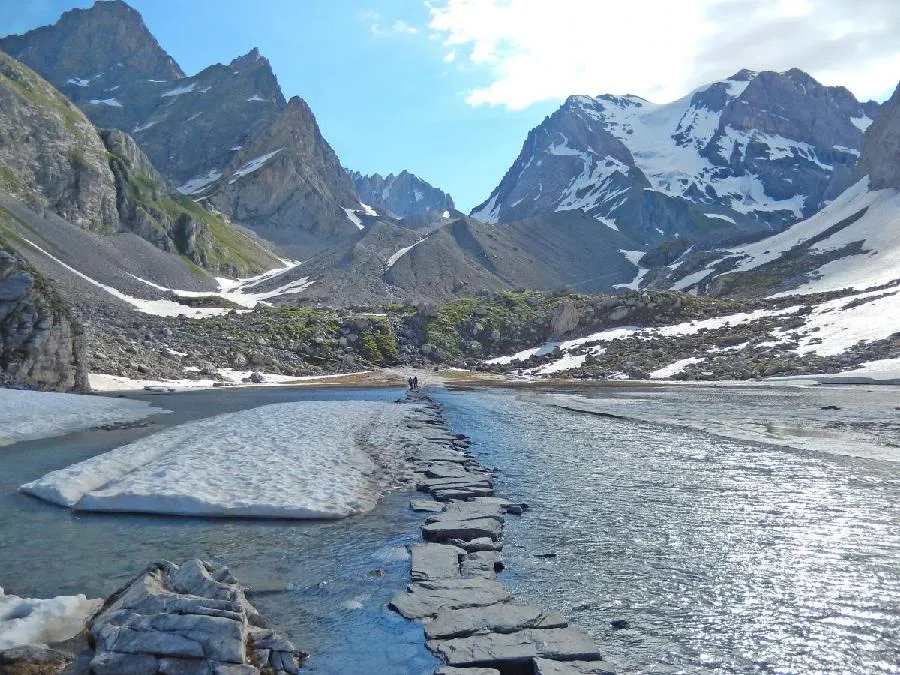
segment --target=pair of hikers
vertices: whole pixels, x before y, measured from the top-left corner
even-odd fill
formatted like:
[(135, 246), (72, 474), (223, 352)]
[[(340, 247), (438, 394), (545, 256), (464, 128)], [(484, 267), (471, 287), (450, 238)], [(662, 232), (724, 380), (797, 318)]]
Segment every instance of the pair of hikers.
[(418, 378), (415, 376), (411, 377), (409, 377), (407, 381), (410, 390), (417, 390), (419, 387), (418, 382)]

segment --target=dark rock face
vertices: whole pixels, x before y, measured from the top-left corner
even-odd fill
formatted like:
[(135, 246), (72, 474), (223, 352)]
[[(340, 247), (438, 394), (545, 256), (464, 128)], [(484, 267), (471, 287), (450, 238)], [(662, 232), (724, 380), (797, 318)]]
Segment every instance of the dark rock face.
[(352, 186), (335, 153), (322, 136), (311, 110), (302, 99), (294, 96), (266, 130), (240, 150), (225, 169), (223, 177), (205, 192), (212, 204), (238, 221), (253, 227), (279, 229), (283, 231), (300, 230), (316, 238), (346, 237), (358, 231), (344, 210), (361, 208)]
[(875, 121), (867, 131), (857, 170), (857, 177), (869, 176), (871, 189), (893, 188), (900, 189), (900, 84), (893, 95), (882, 107)]
[(0, 385), (67, 391), (89, 391), (81, 326), (50, 284), (25, 261), (7, 249), (0, 235)]
[(208, 171), (219, 170), (228, 165), (248, 140), (259, 135), (275, 122), (286, 103), (269, 62), (255, 49), (226, 65), (216, 64), (191, 77), (182, 78), (154, 92), (156, 104), (134, 127), (124, 129), (131, 132), (157, 168), (179, 186), (192, 179), (208, 175)]
[(863, 106), (843, 87), (826, 87), (796, 68), (784, 73), (743, 71), (672, 103), (658, 106), (636, 96), (573, 96), (529, 134), (518, 158), (489, 199), (474, 210), (471, 215), (490, 223), (506, 222), (553, 211), (577, 209), (634, 237), (640, 244), (653, 245), (672, 236), (689, 236), (698, 241), (730, 239), (739, 234), (779, 229), (817, 211), (824, 202), (846, 186), (857, 157), (872, 106)]
[(441, 213), (446, 212), (451, 213), (456, 210), (451, 196), (415, 175), (404, 170), (397, 175), (389, 174), (383, 177), (379, 174), (365, 175), (352, 171), (347, 171), (357, 193), (362, 201), (372, 207), (380, 214), (403, 218), (436, 212)]
[(148, 32), (138, 13), (122, 2), (97, 2), (91, 9), (67, 12), (57, 24), (0, 40), (1, 47), (15, 54), (70, 96), (95, 124), (129, 132), (162, 176), (181, 193), (196, 199), (208, 198), (224, 215), (282, 243), (294, 245), (298, 254), (345, 238), (358, 230), (347, 210), (362, 210), (353, 187), (329, 144), (324, 139), (307, 104), (297, 98), (286, 101), (268, 61), (255, 49), (225, 65), (215, 64), (188, 78)]
[(0, 48), (38, 72), (81, 107), (88, 110), (92, 120), (99, 126), (110, 126), (130, 130), (156, 102), (156, 89), (183, 76), (181, 69), (160, 46), (144, 24), (140, 14), (123, 2), (113, 0), (95, 3), (90, 9), (74, 9), (64, 13), (55, 25), (38, 28), (23, 35), (11, 35), (0, 40)]

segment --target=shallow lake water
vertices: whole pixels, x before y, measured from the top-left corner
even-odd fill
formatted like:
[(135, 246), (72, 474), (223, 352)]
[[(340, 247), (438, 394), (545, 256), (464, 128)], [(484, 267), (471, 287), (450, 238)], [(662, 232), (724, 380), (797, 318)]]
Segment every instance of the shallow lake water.
[[(531, 392), (430, 390), (444, 405), (455, 432), (470, 434), (483, 465), (497, 468), (497, 492), (532, 504), (523, 517), (507, 519), (504, 580), (521, 599), (558, 610), (589, 632), (621, 672), (900, 673), (900, 449), (898, 388), (691, 387), (628, 387)], [(370, 514), (335, 522), (263, 521), (72, 513), (16, 492), (21, 483), (172, 424), (205, 416), (288, 400), (396, 400), (399, 390), (281, 389), (273, 388), (137, 395), (175, 411), (156, 417), (152, 428), (78, 434), (0, 448), (0, 584), (10, 593), (35, 597), (79, 593), (95, 597), (110, 593), (151, 560), (203, 557), (224, 561), (253, 591), (252, 602), (301, 648), (312, 653), (306, 673), (431, 673), (437, 663), (424, 647), (421, 627), (387, 610), (386, 602), (409, 581), (405, 545), (417, 540), (421, 517), (407, 509), (409, 494), (391, 494)], [(625, 630), (612, 630), (614, 619), (629, 621)]]
[[(620, 388), (540, 394), (474, 391), (440, 394), (453, 426), (472, 434), (481, 462), (498, 469), (497, 491), (532, 504), (523, 517), (506, 521), (505, 581), (520, 598), (559, 610), (590, 633), (623, 674), (651, 672), (900, 673), (900, 436), (897, 424), (900, 391), (895, 387), (864, 389), (690, 387)], [(751, 427), (766, 430), (768, 424), (803, 444), (811, 435), (828, 440), (813, 450), (743, 440)], [(707, 427), (739, 436), (730, 438), (698, 430), (705, 418)], [(629, 628), (614, 631), (610, 621), (627, 620)]]
[(175, 411), (155, 417), (153, 427), (120, 431), (94, 431), (0, 448), (0, 584), (8, 593), (30, 598), (82, 593), (94, 598), (108, 595), (153, 560), (163, 558), (178, 562), (195, 556), (227, 563), (241, 582), (251, 587), (250, 600), (299, 648), (312, 654), (304, 673), (432, 673), (437, 662), (424, 646), (422, 628), (387, 609), (387, 601), (409, 581), (407, 544), (417, 540), (421, 517), (408, 509), (409, 494), (391, 494), (370, 513), (341, 521), (278, 521), (166, 517), (131, 514), (74, 513), (17, 492), (18, 484), (179, 422), (271, 403), (301, 400), (395, 400), (402, 393), (398, 389), (262, 388), (135, 396)]

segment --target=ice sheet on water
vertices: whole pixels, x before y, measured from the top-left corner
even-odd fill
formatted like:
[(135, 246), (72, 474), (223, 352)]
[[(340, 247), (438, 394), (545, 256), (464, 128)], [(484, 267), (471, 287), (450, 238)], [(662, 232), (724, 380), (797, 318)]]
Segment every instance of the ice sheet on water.
[(136, 421), (157, 413), (168, 412), (145, 402), (86, 395), (5, 389), (0, 389), (0, 447), (23, 441), (57, 436), (111, 423)]
[(400, 422), (411, 406), (361, 401), (357, 402), (299, 402), (275, 404), (182, 424), (47, 475), (20, 488), (24, 491), (50, 502), (82, 510), (154, 513), (184, 515), (297, 518), (340, 518), (372, 508), (391, 472), (386, 467), (403, 455), (396, 450), (418, 433)]

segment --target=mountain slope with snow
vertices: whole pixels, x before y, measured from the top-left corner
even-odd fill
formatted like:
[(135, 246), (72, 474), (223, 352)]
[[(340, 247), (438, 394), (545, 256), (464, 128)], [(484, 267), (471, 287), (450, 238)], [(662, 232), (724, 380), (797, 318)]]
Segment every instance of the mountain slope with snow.
[[(776, 230), (816, 212), (827, 198), (848, 186), (860, 149), (864, 130), (871, 122), (860, 103), (843, 87), (825, 87), (796, 68), (785, 73), (740, 71), (731, 77), (700, 88), (677, 101), (659, 106), (635, 96), (571, 96), (557, 111), (529, 133), (519, 157), (492, 195), (471, 214), (489, 223), (505, 222), (535, 214), (570, 209), (582, 210), (608, 226), (626, 230), (651, 245), (673, 236), (728, 239), (736, 233)], [(642, 227), (634, 205), (647, 202), (647, 193), (660, 193), (648, 227)]]

